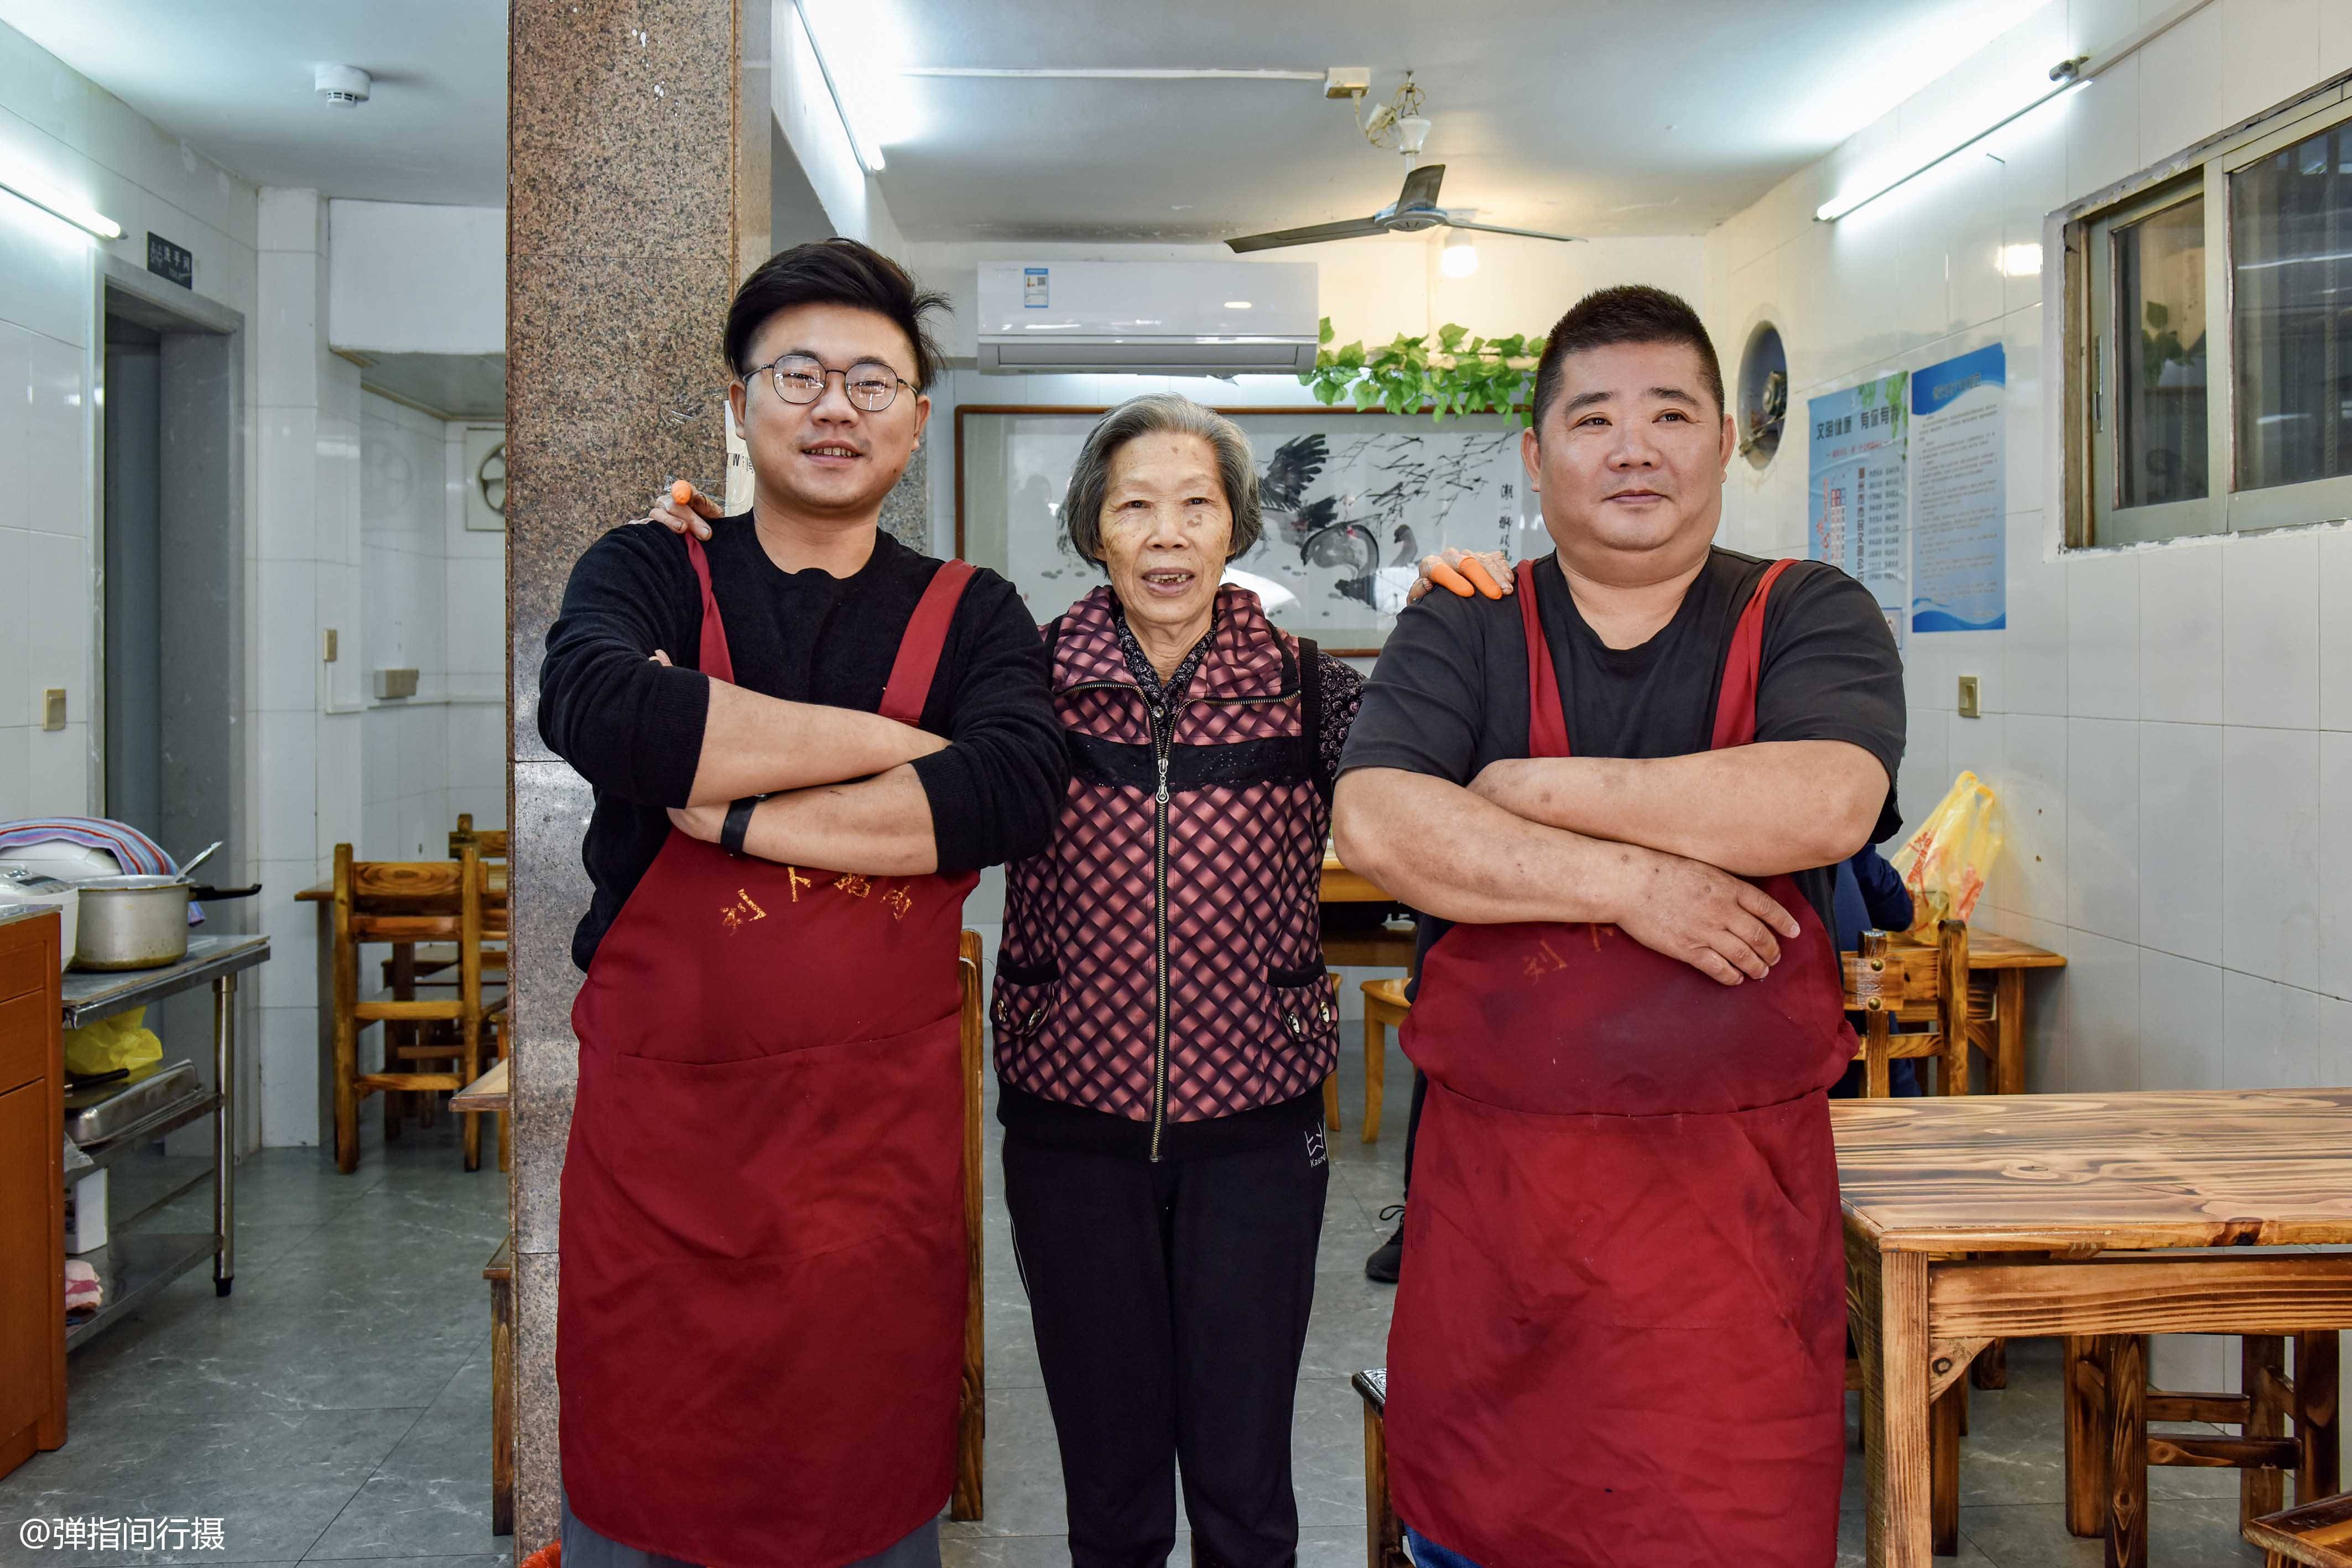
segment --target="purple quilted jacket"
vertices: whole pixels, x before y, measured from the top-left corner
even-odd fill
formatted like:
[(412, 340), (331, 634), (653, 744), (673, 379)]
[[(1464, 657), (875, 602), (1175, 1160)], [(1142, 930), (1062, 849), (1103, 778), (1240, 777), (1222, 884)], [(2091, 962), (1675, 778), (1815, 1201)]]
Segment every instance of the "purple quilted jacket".
[(1149, 702), (1122, 657), (1109, 589), (1095, 590), (1048, 632), (1054, 636), (1053, 685), (1073, 768), (1055, 838), (1045, 852), (1008, 867), (1008, 903), (992, 1003), (998, 1072), (1005, 1084), (1040, 1098), (1149, 1124), (1150, 1156), (1159, 1158), (1167, 1125), (1206, 1121), (1297, 1099), (1318, 1086), (1337, 1063), (1337, 1018), (1322, 962), (1317, 895), (1330, 808), (1318, 759), (1314, 648), (1273, 628), (1251, 593), (1221, 588), (1213, 642), (1172, 719), (1155, 731)]

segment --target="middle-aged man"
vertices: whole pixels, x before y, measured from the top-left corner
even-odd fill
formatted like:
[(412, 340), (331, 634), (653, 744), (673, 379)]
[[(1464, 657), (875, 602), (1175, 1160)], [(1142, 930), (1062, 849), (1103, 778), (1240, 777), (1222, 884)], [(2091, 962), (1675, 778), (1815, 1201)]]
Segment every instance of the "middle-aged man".
[(1336, 790), (1335, 836), (1341, 857), (1429, 917), (1405, 1047), (1430, 1080), (1390, 1350), (1388, 1428), (1393, 1492), (1424, 1568), (1714, 1563), (1823, 1568), (1833, 1559), (1843, 1456), (1843, 1274), (1836, 1176), (1825, 1095), (1851, 1053), (1830, 923), (1831, 867), (1892, 831), (1905, 713), (1898, 653), (1871, 595), (1826, 564), (1766, 561), (1712, 547), (1735, 440), (1716, 356), (1696, 313), (1669, 293), (1631, 286), (1588, 296), (1554, 328), (1541, 360), (1523, 455), (1558, 553), (1520, 567), (1509, 598), (1433, 596), (1400, 619), (1367, 688)]
[(587, 977), (573, 1014), (581, 1064), (562, 1188), (558, 1342), (565, 1568), (937, 1565), (937, 1517), (951, 1489), (965, 1301), (957, 932), (976, 868), (1034, 853), (1047, 843), (1066, 772), (1041, 642), (1015, 591), (997, 575), (923, 557), (878, 531), (879, 509), (921, 435), (937, 355), (922, 319), (940, 300), (867, 246), (839, 239), (779, 252), (735, 296), (724, 331), (732, 404), (757, 477), (753, 509), (685, 539), (653, 527), (615, 528), (583, 554), (548, 639), (539, 714), (542, 736), (596, 788), (583, 852), (595, 892), (572, 948)]

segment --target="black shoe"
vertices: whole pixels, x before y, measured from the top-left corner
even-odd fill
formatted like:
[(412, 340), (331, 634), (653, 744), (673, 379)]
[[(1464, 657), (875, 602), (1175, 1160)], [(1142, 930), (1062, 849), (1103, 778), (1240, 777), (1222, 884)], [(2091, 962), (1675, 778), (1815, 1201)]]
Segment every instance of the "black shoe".
[[(1398, 1281), (1404, 1249), (1405, 1227), (1400, 1222), (1389, 1239), (1369, 1257), (1365, 1268), (1366, 1278), (1378, 1282), (1393, 1284)], [(1379, 1217), (1381, 1220), (1401, 1219), (1404, 1212), (1402, 1204), (1383, 1208)]]

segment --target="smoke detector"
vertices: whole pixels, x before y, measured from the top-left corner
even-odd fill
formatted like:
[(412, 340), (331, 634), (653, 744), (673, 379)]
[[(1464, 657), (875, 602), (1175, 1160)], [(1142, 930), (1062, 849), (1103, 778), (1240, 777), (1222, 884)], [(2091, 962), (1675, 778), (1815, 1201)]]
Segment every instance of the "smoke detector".
[(372, 78), (367, 71), (349, 65), (333, 64), (318, 67), (313, 79), (317, 94), (330, 103), (348, 107), (366, 101), (370, 97)]

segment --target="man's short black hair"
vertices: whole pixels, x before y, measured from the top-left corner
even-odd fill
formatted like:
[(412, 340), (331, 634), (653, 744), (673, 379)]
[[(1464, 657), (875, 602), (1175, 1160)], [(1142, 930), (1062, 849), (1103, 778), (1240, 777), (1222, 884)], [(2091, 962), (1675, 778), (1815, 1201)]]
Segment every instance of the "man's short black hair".
[(1627, 343), (1673, 343), (1689, 346), (1699, 357), (1706, 386), (1721, 412), (1727, 404), (1719, 361), (1701, 319), (1687, 302), (1673, 293), (1647, 285), (1622, 285), (1593, 291), (1576, 303), (1551, 329), (1538, 364), (1533, 399), (1534, 423), (1539, 432), (1547, 411), (1559, 396), (1566, 356), (1580, 351)]
[(856, 239), (838, 236), (803, 244), (775, 253), (743, 281), (732, 299), (725, 327), (724, 350), (728, 362), (739, 377), (754, 368), (749, 362), (751, 342), (761, 326), (778, 311), (807, 304), (834, 304), (871, 311), (888, 319), (902, 330), (913, 349), (915, 386), (925, 390), (935, 378), (942, 357), (923, 319), (929, 312), (950, 308), (945, 294), (922, 289), (911, 275), (898, 263)]

